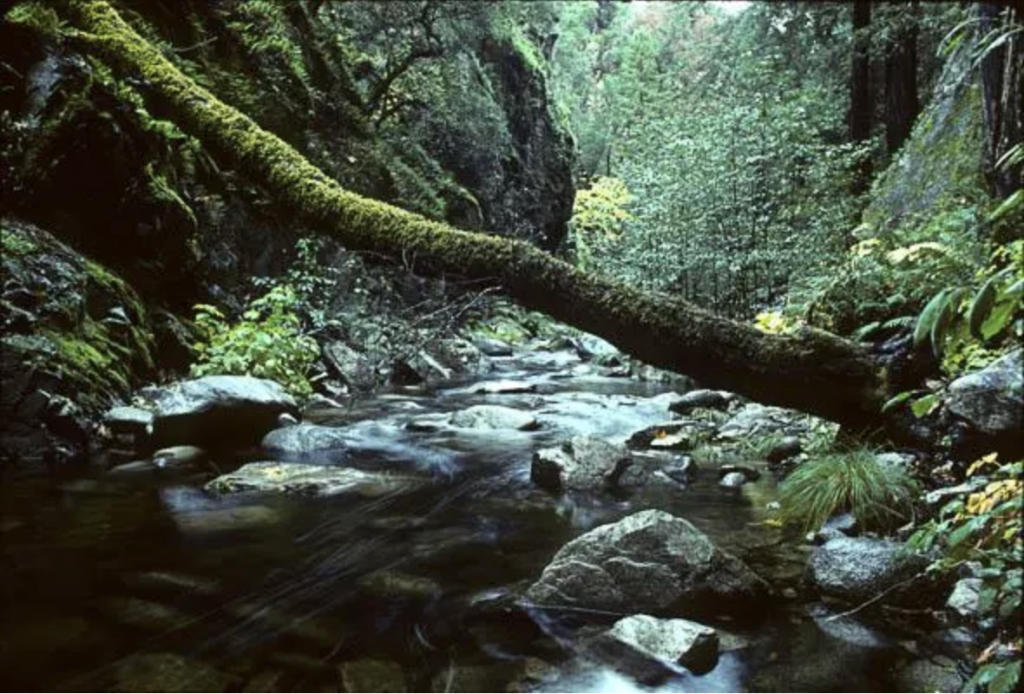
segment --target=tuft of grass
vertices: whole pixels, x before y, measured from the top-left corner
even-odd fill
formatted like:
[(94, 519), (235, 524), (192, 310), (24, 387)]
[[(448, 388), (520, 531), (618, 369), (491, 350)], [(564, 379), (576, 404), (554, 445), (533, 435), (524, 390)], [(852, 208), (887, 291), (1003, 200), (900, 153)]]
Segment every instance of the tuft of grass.
[(871, 450), (861, 449), (852, 452), (831, 454), (812, 459), (799, 466), (779, 487), (780, 518), (784, 523), (798, 525), (806, 531), (815, 530), (830, 517), (838, 513), (851, 512), (865, 529), (882, 531), (894, 529), (911, 518), (919, 486), (908, 472), (898, 467), (880, 465)]

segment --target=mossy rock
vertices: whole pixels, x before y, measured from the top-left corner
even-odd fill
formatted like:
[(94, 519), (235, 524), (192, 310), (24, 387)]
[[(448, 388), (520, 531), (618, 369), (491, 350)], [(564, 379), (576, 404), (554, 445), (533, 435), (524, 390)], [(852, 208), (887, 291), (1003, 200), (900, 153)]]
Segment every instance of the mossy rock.
[(5, 366), (21, 362), (19, 373), (4, 373), (4, 382), (23, 382), (26, 396), (34, 387), (25, 377), (35, 373), (50, 375), (49, 386), (58, 385), (59, 393), (71, 398), (88, 409), (100, 409), (114, 397), (123, 396), (145, 376), (153, 373), (152, 338), (146, 309), (134, 291), (120, 278), (101, 265), (82, 256), (40, 228), (20, 221), (4, 218), (0, 223), (0, 235), (5, 252), (0, 271), (0, 280), (8, 288), (7, 297), (0, 302), (0, 319), (10, 331), (4, 338)]

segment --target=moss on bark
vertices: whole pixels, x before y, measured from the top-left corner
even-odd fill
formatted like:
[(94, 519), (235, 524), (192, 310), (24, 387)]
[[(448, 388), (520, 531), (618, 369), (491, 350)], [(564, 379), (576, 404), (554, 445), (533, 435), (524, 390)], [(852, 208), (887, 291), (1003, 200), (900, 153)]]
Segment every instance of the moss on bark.
[(412, 263), (420, 273), (455, 273), (503, 285), (508, 294), (520, 303), (603, 337), (647, 363), (697, 377), (706, 384), (733, 390), (759, 400), (792, 407), (858, 427), (877, 422), (884, 392), (884, 376), (864, 348), (826, 333), (809, 329), (789, 336), (768, 336), (747, 325), (720, 318), (674, 297), (645, 292), (579, 271), (524, 242), (464, 232), (347, 191), (311, 164), (292, 147), (187, 78), (121, 19), (115, 9), (105, 0), (66, 0), (61, 7), (80, 32), (77, 39), (141, 82), (176, 115), (178, 125), (201, 139), (216, 155), (262, 185), (307, 225), (330, 235), (350, 249), (375, 252)]

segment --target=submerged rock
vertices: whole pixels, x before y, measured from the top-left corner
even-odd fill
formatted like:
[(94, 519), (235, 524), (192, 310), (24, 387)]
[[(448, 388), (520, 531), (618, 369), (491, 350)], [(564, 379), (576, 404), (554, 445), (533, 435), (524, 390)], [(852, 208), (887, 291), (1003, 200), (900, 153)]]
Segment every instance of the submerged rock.
[(534, 454), (531, 470), (531, 480), (539, 486), (554, 492), (566, 490), (601, 490), (616, 486), (625, 470), (632, 465), (632, 458), (626, 448), (597, 437), (587, 436), (576, 436), (560, 447), (541, 449)]
[(117, 692), (224, 692), (229, 680), (226, 676), (205, 663), (173, 653), (135, 653), (115, 663), (112, 667), (112, 675), (114, 682), (111, 690)]
[(233, 506), (206, 508), (175, 514), (173, 518), (178, 529), (185, 534), (201, 534), (234, 531), (268, 526), (279, 522), (281, 518), (277, 511), (269, 507), (260, 505)]
[(168, 387), (152, 387), (141, 390), (139, 394), (151, 402), (154, 411), (153, 436), (155, 446), (169, 446), (179, 444), (193, 444), (217, 448), (258, 443), (265, 433), (276, 427), (279, 416), (283, 413), (298, 413), (297, 402), (281, 385), (273, 381), (246, 376), (221, 375), (183, 381)]
[(244, 465), (235, 472), (221, 476), (209, 482), (204, 488), (211, 493), (223, 495), (246, 492), (278, 493), (308, 496), (330, 496), (345, 493), (355, 493), (367, 497), (375, 497), (406, 489), (419, 483), (413, 477), (366, 472), (351, 468), (333, 466), (270, 462), (256, 462)]
[(649, 510), (634, 514), (614, 523), (598, 527), (570, 542), (561, 548), (526, 594), (528, 599), (539, 606), (568, 606), (629, 613), (643, 613), (655, 615), (746, 613), (768, 594), (768, 585), (740, 560), (716, 547), (712, 541), (687, 521), (660, 511)]
[(404, 673), (400, 665), (396, 662), (372, 659), (360, 659), (343, 663), (339, 668), (340, 678), (347, 692), (393, 692), (398, 693), (407, 692)]
[(540, 428), (540, 423), (533, 415), (513, 408), (494, 405), (477, 405), (457, 412), (452, 415), (449, 421), (453, 427), (482, 430), (503, 429), (511, 429), (525, 431), (530, 431)]
[(593, 643), (594, 650), (612, 661), (613, 666), (643, 682), (653, 683), (678, 674), (678, 666), (682, 666), (696, 674), (702, 674), (714, 669), (718, 659), (719, 640), (716, 631), (712, 628), (692, 621), (681, 619), (661, 619), (647, 615), (634, 615), (619, 620), (607, 631)]

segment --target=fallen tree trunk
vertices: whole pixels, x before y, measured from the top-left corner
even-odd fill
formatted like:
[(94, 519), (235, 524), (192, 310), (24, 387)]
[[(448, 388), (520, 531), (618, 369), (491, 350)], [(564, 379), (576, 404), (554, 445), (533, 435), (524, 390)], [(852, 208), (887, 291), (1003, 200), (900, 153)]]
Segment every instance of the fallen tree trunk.
[(721, 318), (679, 299), (662, 294), (646, 293), (578, 270), (524, 242), (461, 231), (347, 191), (306, 160), (296, 150), (186, 77), (123, 20), (106, 0), (66, 0), (62, 3), (83, 41), (117, 69), (142, 81), (148, 91), (172, 111), (180, 127), (199, 138), (219, 160), (244, 172), (311, 228), (335, 238), (348, 249), (373, 252), (414, 263), (417, 271), (429, 274), (452, 273), (499, 283), (518, 303), (600, 336), (647, 363), (698, 378), (704, 384), (731, 390), (760, 401), (795, 408), (858, 428), (877, 426), (885, 390), (884, 372), (863, 347), (824, 332), (806, 329), (794, 335), (768, 336), (748, 325)]

